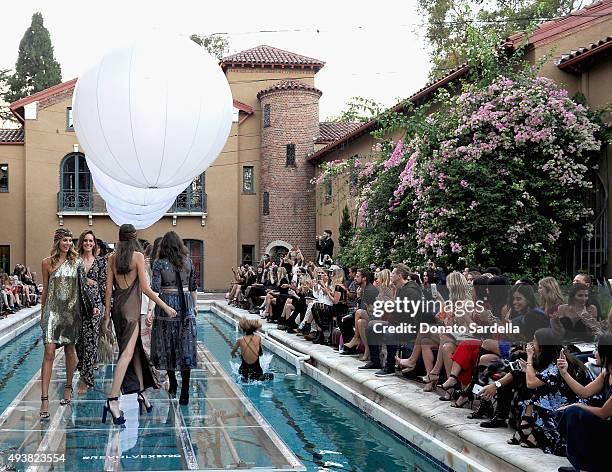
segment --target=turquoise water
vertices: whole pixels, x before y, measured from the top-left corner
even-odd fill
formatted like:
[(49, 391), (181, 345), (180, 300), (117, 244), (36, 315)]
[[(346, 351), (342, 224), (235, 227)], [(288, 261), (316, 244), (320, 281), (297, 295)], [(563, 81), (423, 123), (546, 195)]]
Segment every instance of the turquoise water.
[[(282, 467), (283, 460), (273, 448), (267, 447), (265, 429), (261, 428), (221, 377), (210, 370), (211, 365), (204, 361), (192, 374), (192, 400), (187, 407), (176, 407), (167, 397), (165, 390), (151, 391), (150, 397), (155, 409), (151, 415), (139, 416), (134, 394), (123, 396), (121, 404), (127, 420), (127, 428), (116, 428), (99, 423), (101, 410), (112, 372), (110, 366), (99, 371), (97, 389), (84, 396), (76, 396), (71, 407), (59, 407), (65, 375), (63, 362), (57, 361), (50, 389), (50, 410), (52, 417), (58, 417), (54, 432), (65, 460), (56, 464), (54, 470), (76, 471), (101, 470), (108, 465), (109, 455), (121, 455), (118, 470), (187, 470), (190, 449), (199, 468), (227, 468), (232, 461), (227, 446), (215, 426), (215, 412), (223, 412), (228, 437), (242, 459), (251, 467)], [(336, 470), (365, 471), (434, 471), (445, 470), (309, 377), (284, 376), (295, 372), (294, 367), (269, 353), (264, 354), (275, 377), (271, 382), (241, 385), (236, 374), (238, 363), (230, 358), (230, 347), (238, 337), (234, 327), (211, 313), (202, 313), (198, 320), (198, 336), (208, 350), (237, 383), (240, 389), (309, 471)], [(42, 353), (38, 326), (34, 327), (0, 349), (0, 411), (4, 411), (41, 367)], [(0, 431), (0, 458), (5, 464), (9, 453), (36, 453), (50, 433), (38, 420), (39, 387), (36, 383), (7, 418)], [(26, 464), (13, 464), (13, 468), (3, 469), (0, 463), (0, 470), (25, 470)], [(184, 447), (180, 432), (185, 435), (189, 448)]]
[[(295, 368), (275, 355), (269, 367), (275, 376), (274, 381), (240, 386), (244, 392), (279, 435), (310, 471), (316, 471), (325, 468), (331, 470), (371, 471), (438, 471), (444, 468), (423, 457), (414, 449), (358, 410), (306, 375), (290, 380), (285, 379), (285, 374), (295, 373)], [(199, 321), (199, 337), (205, 340), (207, 347), (228, 372), (235, 372), (238, 361), (229, 357), (230, 347), (237, 338), (234, 327), (216, 316), (206, 313)], [(239, 382), (237, 375), (234, 379)]]

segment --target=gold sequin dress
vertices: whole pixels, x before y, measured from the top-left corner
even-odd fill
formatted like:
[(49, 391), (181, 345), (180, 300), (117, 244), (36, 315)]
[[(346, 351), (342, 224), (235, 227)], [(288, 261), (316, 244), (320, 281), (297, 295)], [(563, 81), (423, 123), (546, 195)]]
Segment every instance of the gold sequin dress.
[(75, 343), (78, 339), (81, 324), (80, 307), (80, 285), (85, 269), (83, 261), (79, 258), (73, 263), (67, 260), (49, 276), (46, 300), (42, 317), (41, 325), (43, 334), (43, 344), (53, 343), (59, 346)]

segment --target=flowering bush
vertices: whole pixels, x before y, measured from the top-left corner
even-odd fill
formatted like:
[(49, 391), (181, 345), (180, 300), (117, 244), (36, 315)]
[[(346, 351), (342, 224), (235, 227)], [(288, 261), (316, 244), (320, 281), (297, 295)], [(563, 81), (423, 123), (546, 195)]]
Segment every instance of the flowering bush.
[(442, 107), (425, 118), (426, 124), (408, 140), (380, 145), (376, 156), (366, 163), (355, 160), (329, 164), (320, 178), (336, 177), (348, 169), (358, 167), (360, 190), (355, 202), (359, 215), (359, 229), (354, 238), (353, 247), (342, 251), (343, 263), (358, 264), (388, 258), (418, 264), (431, 257), (453, 268), (459, 264), (498, 265), (510, 272), (535, 273), (557, 273), (561, 245), (589, 232), (592, 211), (586, 204), (586, 194), (591, 191), (596, 152), (602, 146), (596, 137), (600, 126), (590, 119), (586, 107), (573, 101), (549, 79), (523, 74), (514, 78), (500, 77), (484, 88), (466, 87), (460, 95), (448, 97)]

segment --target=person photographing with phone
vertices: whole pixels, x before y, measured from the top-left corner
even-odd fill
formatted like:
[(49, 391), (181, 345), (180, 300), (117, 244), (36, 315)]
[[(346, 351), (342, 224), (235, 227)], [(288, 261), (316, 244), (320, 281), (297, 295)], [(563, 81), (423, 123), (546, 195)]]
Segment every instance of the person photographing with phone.
[(583, 383), (587, 383), (588, 375), (584, 366), (573, 357), (569, 352), (565, 352), (558, 337), (551, 328), (543, 328), (536, 331), (532, 342), (526, 345), (527, 359), (520, 370), (513, 370), (501, 379), (492, 384), (485, 386), (480, 392), (480, 397), (490, 401), (496, 394), (497, 398), (497, 409), (493, 420), (481, 423), (481, 427), (504, 427), (511, 410), (513, 397), (518, 394), (518, 409), (514, 411), (517, 433), (507, 442), (512, 445), (519, 445), (525, 448), (541, 448), (544, 452), (563, 455), (565, 444), (556, 427), (555, 418), (555, 410), (564, 405), (572, 403), (577, 400), (575, 393), (562, 381), (557, 365), (557, 360), (563, 351), (574, 376)]
[(333, 259), (333, 255), (334, 243), (332, 239), (332, 231), (328, 229), (324, 231), (324, 234), (316, 237), (316, 249), (320, 252), (317, 259), (317, 263), (320, 267), (325, 265), (326, 258), (326, 254), (330, 260)]
[[(566, 438), (566, 454), (574, 469), (583, 471), (596, 472), (602, 472), (611, 468), (610, 463), (606, 460), (606, 448), (609, 444), (612, 431), (612, 334), (604, 334), (599, 337), (597, 349), (594, 353), (596, 361), (602, 370), (597, 378), (585, 386), (578, 382), (571, 373), (566, 357), (562, 353), (557, 360), (556, 364), (562, 379), (576, 395), (582, 399), (588, 398), (600, 393), (604, 397), (600, 406), (592, 406), (582, 403), (575, 403), (563, 406), (558, 409), (563, 412), (558, 428), (561, 435)], [(567, 472), (574, 470), (569, 467), (562, 467), (558, 471)]]

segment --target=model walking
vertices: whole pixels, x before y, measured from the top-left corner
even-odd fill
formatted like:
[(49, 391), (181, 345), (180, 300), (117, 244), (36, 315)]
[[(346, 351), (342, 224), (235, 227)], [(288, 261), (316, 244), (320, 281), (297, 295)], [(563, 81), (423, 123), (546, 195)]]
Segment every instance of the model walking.
[(187, 249), (178, 235), (170, 230), (162, 239), (158, 258), (153, 264), (152, 286), (153, 290), (160, 293), (160, 298), (175, 309), (180, 315), (175, 318), (166, 316), (158, 306), (155, 310), (151, 337), (151, 359), (156, 368), (166, 370), (169, 378), (169, 395), (176, 396), (177, 384), (175, 370), (180, 370), (182, 380), (179, 404), (186, 405), (189, 401), (190, 369), (197, 367), (197, 338), (195, 314), (195, 308), (197, 301), (197, 291), (195, 271), (192, 263), (187, 254)]
[[(119, 408), (118, 401), (120, 391), (124, 394), (137, 393), (141, 413), (144, 406), (148, 413), (152, 411), (152, 406), (145, 395), (145, 390), (150, 387), (158, 388), (157, 374), (152, 367), (141, 342), (140, 325), (141, 296), (143, 292), (167, 313), (171, 318), (176, 316), (176, 311), (163, 302), (151, 289), (147, 282), (144, 256), (141, 251), (134, 225), (124, 224), (119, 229), (119, 240), (114, 253), (109, 256), (108, 265), (105, 304), (105, 322), (108, 323), (111, 315), (119, 347), (119, 358), (116, 365), (110, 394), (103, 411), (102, 422), (106, 421), (107, 412), (111, 414), (114, 424), (125, 424), (123, 413)], [(114, 287), (112, 312), (110, 306)]]
[(106, 289), (106, 258), (98, 256), (98, 247), (97, 240), (92, 230), (85, 230), (80, 236), (77, 245), (77, 251), (84, 264), (86, 277), (85, 289), (88, 295), (97, 311), (93, 316), (82, 316), (81, 331), (79, 341), (76, 345), (78, 360), (77, 369), (80, 373), (80, 379), (78, 393), (83, 394), (87, 392), (88, 387), (94, 387), (94, 367), (97, 361), (97, 350), (99, 338), (99, 331), (104, 312), (104, 297)]
[[(63, 398), (59, 404), (64, 406), (71, 402), (72, 394), (72, 381), (77, 362), (75, 344), (78, 340), (81, 321), (81, 312), (87, 310), (80, 305), (88, 301), (87, 295), (82, 287), (85, 273), (84, 264), (73, 247), (72, 234), (67, 228), (59, 228), (55, 233), (51, 256), (42, 260), (43, 290), (41, 300), (41, 324), (44, 347), (44, 354), (41, 371), (41, 403), (40, 416), (41, 420), (49, 419), (48, 402), (48, 390), (55, 357), (55, 352), (58, 347), (64, 347), (66, 368), (66, 381)], [(88, 308), (96, 312), (89, 317), (99, 315), (97, 308), (93, 309), (89, 301)], [(86, 312), (82, 315), (88, 316)]]

